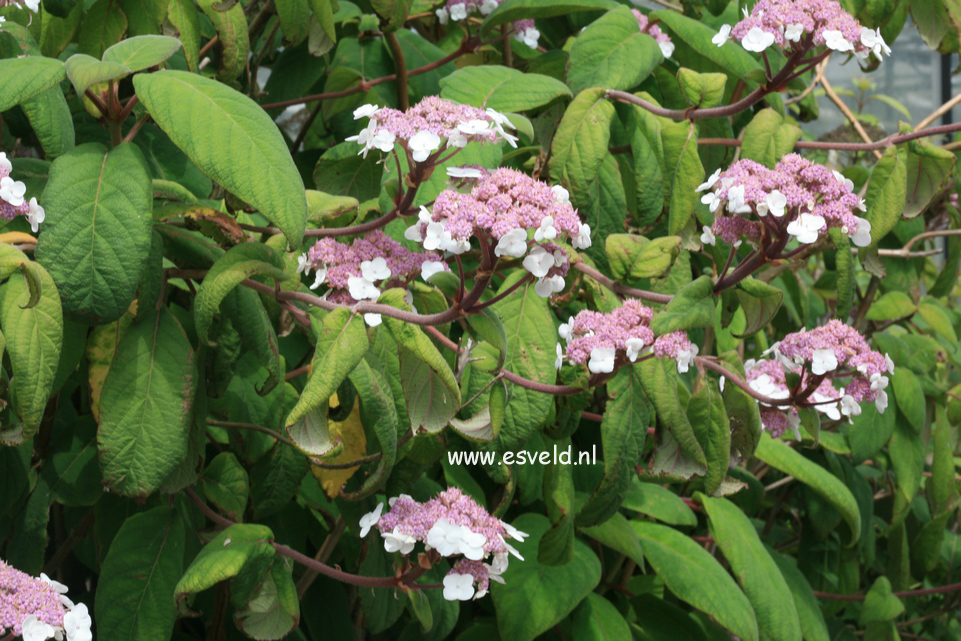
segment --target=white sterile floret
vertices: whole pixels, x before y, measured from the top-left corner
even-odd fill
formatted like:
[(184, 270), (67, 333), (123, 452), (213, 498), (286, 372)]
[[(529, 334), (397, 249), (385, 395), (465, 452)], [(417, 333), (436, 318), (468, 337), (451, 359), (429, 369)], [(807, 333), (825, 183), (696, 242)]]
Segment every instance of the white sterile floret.
[(787, 418), (790, 429), (791, 429), (796, 440), (800, 442), (802, 440), (799, 428), (800, 426), (800, 418), (796, 412), (790, 412), (787, 414)]
[(26, 186), (23, 182), (14, 180), (8, 176), (0, 178), (0, 197), (5, 201), (14, 207), (18, 207), (24, 203), (24, 195), (26, 191)]
[(878, 59), (882, 59), (882, 54), (891, 55), (891, 50), (884, 41), (879, 29), (873, 30), (862, 26), (860, 37), (861, 44), (867, 48), (876, 55)]
[(784, 38), (789, 41), (794, 42), (799, 42), (804, 30), (803, 24), (790, 24), (786, 26), (784, 33)]
[(461, 132), (467, 135), (473, 135), (485, 133), (491, 128), (491, 124), (489, 121), (477, 119), (472, 119), (458, 124), (457, 129)]
[(7, 157), (5, 152), (0, 152), (0, 170), (8, 174), (12, 171), (12, 164)]
[(499, 6), (499, 0), (483, 0), (479, 8), (481, 14), (485, 16), (490, 13)]
[(446, 271), (445, 266), (446, 267), (445, 263), (438, 261), (424, 261), (421, 266), (421, 276), (423, 280), (427, 281), (434, 275), (441, 272)]
[(535, 241), (540, 242), (547, 240), (554, 240), (557, 236), (557, 230), (554, 226), (554, 218), (551, 216), (545, 216), (542, 220), (539, 227), (535, 231), (534, 237)]
[(709, 209), (712, 213), (716, 212), (723, 201), (717, 192), (710, 191), (701, 196), (701, 203), (708, 205)]
[(40, 0), (23, 0), (26, 7), (32, 11), (37, 12), (39, 9), (40, 4)]
[(442, 556), (451, 556), (461, 552), (462, 543), (462, 539), (465, 533), (470, 531), (462, 526), (450, 523), (446, 518), (440, 518), (432, 527), (428, 532), (427, 540), (427, 544), (438, 551)]
[(367, 299), (376, 300), (380, 295), (379, 289), (370, 281), (362, 277), (355, 277), (353, 276), (348, 278), (348, 287), (351, 297), (358, 301)]
[(31, 614), (24, 619), (21, 625), (21, 633), (23, 641), (45, 641), (54, 637), (55, 633), (55, 628), (49, 624), (39, 620), (36, 616)]
[(425, 130), (417, 133), (408, 140), (408, 147), (411, 152), (414, 162), (423, 162), (436, 150), (440, 147), (440, 137), (430, 131)]
[(644, 340), (639, 338), (630, 338), (625, 341), (625, 348), (627, 359), (634, 363), (645, 345)]
[(814, 403), (813, 408), (822, 413), (832, 420), (840, 420), (841, 414), (837, 402), (831, 402), (836, 400), (816, 392), (811, 395), (811, 399)]
[(533, 27), (529, 27), (517, 34), (517, 38), (524, 44), (532, 49), (536, 49), (540, 35), (540, 31)]
[(558, 342), (556, 345), (556, 355), (554, 365), (557, 370), (561, 370), (563, 363), (563, 350), (562, 345)]
[(762, 52), (775, 43), (775, 39), (774, 35), (763, 30), (758, 27), (752, 27), (742, 39), (741, 43), (745, 50), (756, 52)]
[(68, 587), (65, 585), (55, 580), (49, 578), (45, 573), (41, 573), (40, 578), (43, 582), (48, 584), (52, 588), (59, 594), (66, 594), (68, 591)]
[(438, 22), (442, 25), (448, 24), (450, 18), (450, 14), (446, 7), (442, 7), (434, 11), (438, 19)]
[(677, 371), (680, 373), (686, 373), (693, 362), (698, 353), (699, 349), (698, 345), (691, 344), (690, 350), (679, 350), (677, 356)]
[(501, 236), (495, 248), (495, 255), (499, 257), (505, 255), (518, 258), (524, 256), (527, 250), (527, 232), (521, 228), (516, 228)]
[(491, 119), (494, 123), (494, 128), (503, 139), (508, 142), (511, 146), (516, 148), (517, 138), (504, 130), (505, 126), (511, 129), (515, 129), (514, 126), (506, 116), (488, 107), (485, 112)]
[(850, 395), (843, 395), (840, 402), (841, 413), (845, 416), (851, 417), (860, 415), (862, 411), (860, 404)]
[(487, 542), (487, 537), (483, 534), (471, 531), (469, 528), (463, 526), (460, 539), (460, 551), (466, 558), (476, 561), (483, 559), (486, 555), (484, 547)]
[(465, 148), (469, 141), (467, 136), (456, 128), (454, 128), (447, 133), (447, 147)]
[(756, 208), (759, 216), (764, 216), (769, 213), (776, 217), (782, 217), (785, 213), (785, 209), (787, 202), (786, 197), (778, 190), (774, 188), (765, 198), (765, 202), (757, 204)]
[(374, 137), (377, 124), (375, 120), (370, 120), (367, 126), (356, 135), (346, 137), (344, 141), (351, 142), (356, 142), (362, 147), (358, 154), (358, 155), (362, 155), (366, 158), (367, 153), (372, 147), (372, 141)]
[(838, 366), (838, 361), (835, 352), (830, 349), (817, 349), (812, 351), (811, 357), (812, 361), (811, 367), (812, 371), (815, 375), (823, 375), (830, 371), (834, 371)]
[(424, 248), (431, 251), (441, 248), (441, 245), (444, 244), (445, 234), (449, 235), (443, 222), (431, 221), (427, 223), (426, 228), (423, 234), (423, 244)]
[(466, 19), (468, 14), (467, 10), (467, 6), (466, 1), (465, 3), (461, 3), (450, 6), (449, 10), (450, 12), (450, 18), (455, 21), (458, 21)]
[(712, 230), (710, 226), (704, 225), (706, 226), (702, 226), (702, 233), (700, 237), (701, 242), (705, 245), (716, 245), (716, 237)]
[(308, 287), (312, 290), (316, 289), (322, 285), (326, 281), (327, 271), (326, 267), (322, 267), (317, 270), (315, 276), (315, 281)]
[(658, 45), (662, 53), (665, 58), (670, 58), (675, 50), (675, 46), (673, 42), (667, 41), (658, 41)]
[(570, 203), (570, 197), (569, 193), (567, 189), (560, 185), (555, 185), (551, 188), (555, 202), (562, 204), (566, 204)]
[(535, 291), (541, 298), (547, 298), (553, 294), (562, 291), (565, 285), (565, 278), (559, 275), (540, 278), (535, 285)]
[(377, 257), (372, 260), (361, 262), (361, 271), (364, 278), (372, 282), (389, 278), (391, 275), (391, 271), (386, 262), (385, 257)]
[(866, 247), (870, 245), (872, 241), (871, 234), (871, 224), (867, 219), (856, 217), (858, 224), (857, 229), (852, 232), (854, 233), (849, 233), (852, 242), (859, 247)]
[(706, 179), (706, 181), (698, 186), (695, 191), (698, 192), (704, 191), (712, 189), (717, 182), (719, 178), (721, 171), (719, 167), (713, 174)]
[(353, 111), (353, 116), (355, 120), (365, 117), (370, 118), (374, 117), (380, 110), (379, 106), (372, 104), (365, 104)]
[(717, 34), (713, 36), (711, 41), (719, 47), (726, 43), (729, 40), (731, 31), (732, 31), (732, 26), (728, 24), (723, 24), (720, 28)]
[(614, 367), (616, 351), (614, 348), (598, 347), (591, 350), (590, 357), (588, 364), (588, 369), (593, 373), (609, 373), (613, 371)]
[(573, 317), (570, 317), (567, 323), (561, 323), (558, 329), (558, 335), (562, 338), (567, 342), (569, 342), (571, 338), (571, 334), (574, 320)]
[(361, 532), (360, 534), (361, 538), (365, 537), (371, 528), (376, 525), (381, 515), (384, 506), (383, 503), (378, 503), (377, 508), (361, 517), (359, 524), (361, 528)]
[[(521, 531), (505, 521), (501, 520), (500, 523), (504, 529), (506, 534), (513, 539), (523, 542), (530, 534)], [(504, 559), (505, 569), (507, 560), (505, 555)], [(496, 555), (495, 560), (496, 562)]]
[(585, 249), (590, 248), (592, 243), (591, 238), (591, 229), (589, 224), (585, 223), (580, 223), (578, 234), (571, 239), (571, 244), (574, 249)]
[(786, 231), (797, 238), (798, 242), (804, 244), (810, 244), (817, 241), (821, 231), (825, 225), (825, 221), (822, 216), (805, 213), (801, 213), (797, 219), (788, 224)]
[(393, 150), (396, 138), (394, 134), (384, 128), (378, 130), (371, 139), (370, 144), (372, 147), (384, 152), (389, 152)]
[(544, 278), (554, 266), (554, 257), (541, 246), (535, 246), (524, 259), (522, 264), (524, 268), (537, 278)]
[(751, 207), (745, 200), (745, 185), (736, 185), (730, 187), (727, 192), (727, 199), (728, 201), (727, 210), (733, 214), (748, 213), (752, 211)]
[(363, 313), (364, 320), (366, 325), (370, 327), (376, 327), (382, 323), (382, 315), (378, 313)]
[(310, 262), (307, 253), (303, 253), (298, 256), (298, 265), (296, 271), (297, 274), (303, 274), (301, 273), (309, 274), (310, 268)]
[(845, 185), (848, 190), (853, 190), (854, 184), (852, 180), (847, 178), (839, 172), (833, 169), (832, 173), (836, 180), (840, 183)]
[[(447, 600), (459, 600), (463, 601), (470, 600), (474, 595), (473, 576), (469, 574), (447, 574), (443, 580), (443, 597)], [(454, 5), (458, 7), (464, 5)]]
[(888, 377), (884, 376), (879, 373), (874, 373), (870, 377), (871, 390), (877, 391), (877, 396), (875, 399), (875, 403), (877, 410), (882, 414), (888, 405), (887, 393), (883, 390), (887, 388), (889, 381)]
[(91, 631), (92, 620), (90, 616), (86, 605), (81, 603), (63, 616), (63, 626), (68, 641), (92, 641), (93, 637)]
[(840, 52), (845, 52), (852, 51), (853, 47), (851, 43), (845, 39), (841, 31), (837, 30), (826, 30), (822, 32), (825, 42), (825, 46), (833, 50)]
[(390, 553), (399, 552), (405, 555), (413, 551), (417, 539), (410, 535), (400, 531), (399, 527), (395, 527), (393, 531), (388, 533), (382, 533), (385, 550)]
[(448, 177), (461, 179), (470, 178), (481, 178), (484, 174), (483, 170), (473, 167), (447, 167), (446, 170)]
[(885, 353), (884, 358), (887, 373), (893, 373), (895, 366), (892, 359), (890, 358), (889, 354)]

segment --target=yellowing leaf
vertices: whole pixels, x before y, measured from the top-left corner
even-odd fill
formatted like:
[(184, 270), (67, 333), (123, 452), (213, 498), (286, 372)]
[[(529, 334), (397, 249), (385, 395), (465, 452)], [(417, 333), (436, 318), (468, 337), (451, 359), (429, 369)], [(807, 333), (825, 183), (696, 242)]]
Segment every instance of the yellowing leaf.
[[(328, 431), (332, 442), (339, 442), (343, 445), (338, 454), (323, 459), (323, 463), (344, 463), (359, 459), (365, 455), (367, 450), (366, 436), (360, 417), (359, 404), (355, 404), (349, 416), (342, 422), (328, 421)], [(342, 487), (360, 467), (359, 465), (343, 469), (335, 469), (325, 468), (318, 465), (312, 465), (311, 470), (315, 477), (319, 480), (324, 491), (328, 497), (333, 498), (338, 496)], [(339, 402), (336, 393), (330, 399), (330, 404), (335, 407)]]

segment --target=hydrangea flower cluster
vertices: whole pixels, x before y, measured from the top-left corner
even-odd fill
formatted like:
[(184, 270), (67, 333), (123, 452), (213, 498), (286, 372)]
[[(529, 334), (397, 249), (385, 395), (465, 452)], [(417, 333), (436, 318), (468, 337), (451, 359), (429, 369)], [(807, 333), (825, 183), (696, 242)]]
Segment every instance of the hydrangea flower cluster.
[(404, 237), (421, 244), (428, 250), (439, 250), (460, 254), (470, 249), (470, 236), (482, 236), (496, 242), (494, 255), (523, 258), (523, 266), (538, 279), (534, 290), (544, 298), (563, 289), (569, 265), (567, 254), (552, 242), (566, 235), (575, 249), (585, 249), (591, 246), (590, 226), (582, 222), (570, 202), (567, 190), (559, 186), (552, 187), (521, 172), (506, 167), (491, 171), (473, 167), (448, 169), (449, 175), (471, 190), (467, 193), (450, 189), (442, 191), (435, 200), (432, 213), (422, 207), (418, 222), (407, 229)]
[(44, 209), (38, 204), (36, 198), (32, 197), (28, 202), (25, 198), (26, 186), (23, 182), (13, 180), (10, 176), (12, 169), (12, 164), (7, 158), (5, 152), (0, 152), (0, 217), (8, 221), (19, 215), (26, 217), (29, 222), (34, 233), (38, 231), (40, 223), (44, 221), (45, 215)]
[[(860, 415), (862, 410), (860, 403), (873, 401), (878, 411), (883, 413), (888, 403), (886, 389), (889, 383), (887, 375), (893, 372), (894, 365), (889, 356), (872, 350), (858, 331), (836, 319), (819, 328), (790, 334), (763, 354), (773, 354), (774, 358), (759, 361), (749, 360), (744, 364), (748, 382), (753, 390), (772, 399), (785, 400), (785, 404), (774, 406), (761, 403), (761, 417), (763, 426), (776, 437), (790, 427), (800, 440), (798, 428), (800, 423), (797, 406), (809, 406), (833, 420)], [(799, 381), (795, 390), (789, 388), (787, 377), (789, 373), (799, 375)], [(850, 377), (850, 381), (843, 387), (835, 387), (833, 380)]]
[(674, 52), (675, 46), (669, 36), (665, 33), (655, 24), (651, 24), (648, 17), (635, 8), (631, 10), (637, 20), (640, 29), (642, 33), (646, 33), (655, 39), (664, 57), (669, 58)]
[[(853, 212), (866, 210), (865, 203), (853, 191), (853, 182), (837, 172), (793, 154), (786, 155), (772, 170), (749, 159), (740, 160), (725, 171), (718, 170), (698, 187), (696, 191), (707, 191), (701, 199), (715, 214), (713, 227), (703, 227), (702, 243), (714, 245), (718, 235), (728, 244), (735, 244), (743, 237), (754, 243), (759, 243), (763, 230), (777, 238), (786, 233), (802, 244), (814, 243), (829, 227), (838, 227), (859, 247), (871, 244), (870, 223)], [(743, 214), (753, 214), (758, 220), (744, 219)]]
[(880, 60), (882, 55), (891, 55), (891, 50), (884, 41), (879, 29), (874, 30), (864, 27), (835, 0), (759, 0), (749, 14), (744, 7), (744, 18), (734, 26), (724, 25), (711, 41), (721, 47), (729, 38), (735, 38), (747, 51), (762, 52), (773, 44), (790, 53), (799, 48), (823, 45), (834, 51), (852, 53), (863, 60), (873, 54)]
[[(437, 272), (449, 270), (437, 252), (412, 252), (380, 230), (374, 230), (348, 244), (339, 242), (333, 238), (322, 238), (306, 253), (299, 257), (297, 273), (309, 274), (311, 270), (316, 270), (315, 279), (310, 288), (315, 289), (325, 284), (331, 289), (326, 296), (333, 302), (351, 304), (365, 300), (377, 300), (382, 291), (394, 287), (407, 287), (411, 281), (419, 275), (425, 280)], [(365, 319), (369, 325), (378, 325), (381, 321), (381, 314), (365, 314)]]
[(689, 341), (685, 332), (679, 331), (663, 335), (656, 339), (649, 325), (654, 312), (637, 299), (627, 299), (621, 307), (606, 314), (589, 310), (581, 311), (558, 328), (559, 335), (567, 342), (566, 356), (569, 361), (576, 364), (587, 364), (589, 370), (596, 374), (613, 372), (616, 365), (637, 361), (638, 357), (652, 353), (656, 356), (672, 358), (677, 361), (678, 372), (687, 372), (699, 349)]
[[(507, 537), (523, 542), (528, 535), (489, 514), (483, 507), (454, 487), (446, 490), (425, 503), (420, 503), (404, 494), (389, 500), (389, 511), (383, 515), (383, 502), (360, 520), (361, 537), (365, 537), (372, 527), (381, 533), (386, 551), (407, 555), (413, 552), (416, 542), (424, 543), (427, 550), (435, 550), (442, 557), (461, 556), (443, 580), (445, 598), (449, 600), (479, 599), (486, 594), (491, 580), (503, 583), (501, 576), (508, 566), (508, 553), (523, 561), (516, 549), (506, 542)], [(490, 564), (484, 561), (491, 556)]]
[(359, 153), (365, 156), (373, 148), (389, 153), (398, 142), (406, 148), (414, 162), (424, 162), (433, 154), (442, 148), (442, 141), (446, 140), (446, 147), (464, 148), (470, 141), (493, 142), (503, 140), (516, 147), (517, 138), (504, 129), (514, 127), (504, 115), (492, 109), (485, 110), (460, 104), (434, 96), (428, 96), (404, 112), (395, 109), (366, 104), (353, 111), (355, 121), (366, 116), (369, 120), (367, 127), (355, 136), (346, 137), (346, 141), (355, 141), (363, 147)]
[(73, 641), (92, 641), (91, 625), (92, 621), (86, 605), (73, 603), (66, 595), (67, 587), (41, 573), (39, 580), (12, 567), (0, 559), (0, 636), (10, 632), (15, 636), (21, 636), (24, 641), (45, 641), (49, 639)]
[[(474, 13), (478, 13), (482, 16), (486, 16), (499, 6), (503, 0), (447, 0), (444, 6), (434, 11), (440, 23), (446, 25), (450, 20), (457, 21), (466, 20), (468, 16)], [(536, 28), (533, 18), (513, 22), (513, 37), (531, 48), (536, 48), (541, 34)]]

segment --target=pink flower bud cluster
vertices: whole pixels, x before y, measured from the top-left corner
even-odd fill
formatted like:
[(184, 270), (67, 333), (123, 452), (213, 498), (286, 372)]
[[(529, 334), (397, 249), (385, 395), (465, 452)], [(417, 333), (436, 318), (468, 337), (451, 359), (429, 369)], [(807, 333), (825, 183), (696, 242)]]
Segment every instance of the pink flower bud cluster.
[[(576, 364), (586, 364), (592, 373), (609, 373), (614, 371), (616, 363), (636, 362), (638, 356), (646, 354), (655, 342), (655, 337), (649, 326), (653, 315), (652, 310), (635, 299), (627, 299), (621, 307), (606, 314), (589, 310), (581, 311), (558, 328), (559, 335), (567, 342), (566, 356), (569, 361)], [(672, 349), (668, 345), (672, 338), (661, 344), (665, 354)]]
[(843, 53), (852, 53), (863, 60), (873, 54), (879, 59), (892, 52), (878, 31), (862, 27), (856, 19), (844, 10), (836, 0), (759, 0), (749, 14), (744, 8), (744, 18), (734, 26), (724, 25), (712, 41), (720, 47), (730, 38), (737, 40), (747, 51), (762, 52), (773, 44), (789, 53), (812, 45), (817, 46), (823, 45), (830, 49)]
[(12, 567), (0, 559), (0, 635), (11, 633), (28, 641), (43, 641), (50, 639), (73, 641), (92, 641), (91, 620), (86, 605), (73, 603), (66, 595), (67, 587), (50, 579), (44, 573), (38, 578), (34, 578)]
[[(884, 375), (893, 372), (894, 365), (889, 356), (872, 350), (858, 331), (836, 319), (821, 327), (790, 334), (766, 351), (765, 355), (773, 353), (774, 358), (760, 361), (749, 360), (744, 364), (748, 382), (754, 391), (769, 398), (785, 401), (779, 405), (761, 403), (761, 416), (764, 427), (777, 437), (789, 426), (799, 439), (797, 406), (812, 407), (832, 420), (859, 415), (862, 410), (860, 403), (873, 401), (878, 411), (883, 413), (888, 403), (886, 389), (890, 380)], [(801, 377), (794, 391), (788, 387), (787, 376), (789, 372)], [(834, 380), (849, 379), (843, 387), (835, 387)]]
[(552, 240), (560, 240), (566, 235), (574, 248), (585, 249), (591, 246), (590, 226), (582, 222), (570, 202), (568, 192), (560, 186), (551, 187), (521, 172), (507, 168), (490, 171), (474, 167), (450, 168), (447, 172), (461, 185), (471, 190), (467, 193), (450, 189), (442, 191), (435, 200), (432, 213), (422, 208), (418, 222), (407, 229), (404, 237), (423, 244), (426, 249), (436, 249), (461, 254), (470, 248), (469, 238), (479, 236), (495, 242), (494, 255), (523, 258), (522, 265), (538, 279), (534, 290), (544, 298), (563, 289), (569, 265), (567, 254)]
[(651, 24), (648, 17), (635, 8), (631, 10), (637, 20), (640, 29), (642, 33), (646, 33), (655, 39), (664, 57), (669, 58), (674, 52), (675, 46), (669, 36), (665, 33), (655, 24)]
[(4, 152), (0, 152), (0, 217), (8, 221), (19, 215), (27, 218), (34, 233), (38, 231), (40, 223), (44, 221), (45, 215), (44, 209), (38, 204), (36, 198), (25, 199), (26, 186), (23, 182), (13, 180), (10, 176), (12, 165)]
[[(383, 538), (386, 551), (408, 555), (413, 551), (417, 542), (445, 557), (462, 556), (444, 579), (444, 597), (453, 600), (466, 600), (485, 596), (490, 580), (503, 581), (499, 576), (507, 569), (509, 553), (523, 560), (519, 553), (505, 541), (509, 537), (522, 542), (527, 535), (493, 516), (471, 498), (456, 488), (450, 488), (425, 503), (419, 503), (406, 494), (389, 500), (389, 511), (382, 515), (383, 503), (360, 520), (361, 536), (365, 536), (375, 526)], [(492, 563), (484, 562), (489, 555)]]
[(485, 110), (460, 104), (434, 96), (428, 96), (404, 112), (390, 108), (381, 108), (371, 104), (364, 105), (353, 111), (354, 119), (368, 118), (368, 126), (357, 135), (348, 137), (346, 141), (355, 141), (363, 147), (359, 153), (365, 156), (372, 147), (385, 152), (393, 151), (395, 143), (399, 143), (406, 148), (414, 162), (424, 162), (433, 154), (442, 148), (442, 141), (446, 140), (446, 147), (464, 148), (470, 141), (493, 142), (503, 140), (516, 147), (517, 138), (504, 129), (514, 127), (504, 115), (492, 109)]
[[(450, 270), (437, 252), (413, 252), (380, 230), (374, 230), (348, 244), (339, 242), (333, 238), (322, 238), (305, 254), (299, 258), (298, 273), (309, 274), (311, 270), (316, 270), (315, 280), (310, 288), (315, 289), (325, 284), (330, 288), (327, 299), (342, 304), (351, 304), (364, 300), (377, 300), (381, 292), (392, 287), (407, 287), (412, 280), (420, 275), (425, 281), (436, 272)], [(378, 314), (364, 314), (370, 325), (379, 324), (380, 318)]]
[[(782, 237), (786, 234), (803, 244), (814, 243), (830, 227), (840, 228), (857, 246), (864, 247), (871, 243), (871, 225), (867, 220), (856, 215), (855, 211), (865, 212), (865, 204), (853, 191), (853, 183), (841, 174), (794, 154), (788, 154), (772, 170), (749, 159), (740, 160), (724, 171), (718, 170), (696, 189), (706, 192), (701, 200), (716, 215), (712, 228), (705, 227), (702, 242), (714, 245), (716, 235), (731, 245), (743, 238), (758, 244), (766, 228), (767, 236)], [(750, 213), (755, 219), (740, 217)]]
[[(469, 15), (478, 13), (482, 16), (487, 16), (502, 3), (502, 0), (448, 0), (443, 7), (435, 10), (439, 23), (446, 25), (450, 20), (457, 21), (466, 20)], [(540, 34), (535, 25), (534, 20), (526, 19), (513, 22), (514, 38), (532, 48), (536, 48)]]

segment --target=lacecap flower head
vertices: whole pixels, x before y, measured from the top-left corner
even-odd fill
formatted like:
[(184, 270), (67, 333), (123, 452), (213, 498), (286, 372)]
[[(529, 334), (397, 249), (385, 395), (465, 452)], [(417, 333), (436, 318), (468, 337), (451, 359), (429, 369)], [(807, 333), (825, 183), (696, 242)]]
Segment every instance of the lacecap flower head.
[(436, 152), (446, 147), (462, 148), (471, 141), (492, 142), (505, 141), (516, 147), (517, 138), (504, 129), (514, 127), (504, 115), (492, 109), (485, 110), (460, 104), (431, 95), (406, 111), (366, 104), (353, 111), (355, 119), (368, 118), (368, 126), (357, 135), (348, 137), (346, 141), (355, 141), (363, 147), (359, 153), (366, 157), (368, 151), (375, 148), (385, 152), (393, 151), (395, 143), (401, 144), (408, 152), (414, 162), (423, 162)]
[(40, 223), (44, 221), (45, 215), (44, 209), (38, 204), (36, 198), (31, 197), (28, 201), (25, 197), (26, 193), (26, 186), (23, 182), (15, 180), (9, 177), (12, 170), (12, 164), (7, 158), (5, 152), (0, 152), (0, 218), (10, 221), (18, 215), (27, 218), (34, 233), (38, 231)]
[(664, 57), (669, 58), (674, 52), (675, 46), (669, 36), (665, 33), (655, 24), (651, 24), (648, 17), (635, 8), (631, 10), (637, 20), (640, 29), (642, 33), (646, 33), (655, 39)]
[(838, 227), (857, 247), (871, 244), (871, 223), (855, 214), (866, 210), (865, 204), (853, 191), (853, 183), (841, 174), (792, 153), (787, 155), (772, 170), (748, 158), (738, 161), (724, 171), (718, 170), (696, 189), (705, 193), (701, 200), (715, 215), (714, 225), (701, 237), (703, 242), (714, 244), (715, 236), (732, 245), (742, 238), (756, 244), (765, 236), (789, 234), (802, 244), (814, 243), (829, 227)]
[[(820, 328), (790, 334), (763, 354), (771, 357), (760, 361), (748, 360), (745, 365), (748, 383), (757, 393), (784, 403), (761, 403), (761, 416), (763, 427), (777, 437), (790, 426), (798, 437), (798, 407), (811, 407), (832, 420), (860, 415), (862, 410), (860, 403), (874, 402), (879, 413), (885, 411), (888, 403), (886, 389), (889, 383), (887, 375), (893, 372), (894, 365), (889, 356), (872, 350), (858, 331), (835, 319)], [(795, 389), (789, 388), (788, 374), (795, 374)], [(844, 382), (844, 387), (835, 387), (835, 381)]]
[(812, 46), (824, 46), (835, 51), (851, 53), (863, 59), (873, 54), (879, 59), (884, 55), (890, 55), (891, 51), (881, 36), (879, 28), (874, 30), (864, 27), (835, 0), (759, 0), (749, 13), (744, 8), (744, 18), (734, 26), (724, 25), (712, 41), (720, 47), (730, 38), (739, 42), (747, 51), (762, 52), (773, 45), (789, 53)]
[(444, 597), (450, 600), (464, 600), (480, 598), (486, 594), (490, 579), (503, 582), (500, 576), (507, 568), (509, 553), (523, 561), (519, 553), (506, 541), (507, 537), (522, 541), (528, 536), (493, 516), (471, 498), (456, 488), (450, 488), (425, 503), (419, 503), (406, 494), (390, 499), (388, 512), (383, 514), (383, 503), (361, 519), (361, 537), (366, 536), (372, 527), (380, 532), (386, 551), (409, 555), (418, 543), (444, 557), (459, 557), (444, 580)]
[[(465, 20), (471, 15), (475, 13), (485, 16), (489, 14), (501, 4), (503, 0), (447, 0), (443, 7), (436, 9), (435, 13), (440, 23), (446, 25), (450, 21), (460, 21)], [(540, 34), (535, 25), (534, 20), (526, 19), (513, 22), (513, 37), (517, 40), (532, 48), (536, 48)]]
[(575, 249), (583, 249), (591, 246), (590, 226), (582, 222), (570, 202), (568, 192), (560, 186), (551, 187), (521, 172), (507, 168), (490, 171), (481, 168), (469, 167), (449, 169), (452, 180), (470, 191), (444, 190), (437, 196), (431, 212), (422, 207), (418, 221), (404, 232), (407, 239), (424, 244), (424, 248), (460, 254), (468, 250), (471, 236), (482, 237), (493, 245), (496, 257), (523, 258), (522, 265), (538, 279), (534, 289), (544, 298), (563, 289), (569, 263), (566, 253), (552, 241), (567, 238)]
[(45, 641), (49, 639), (73, 641), (92, 641), (91, 620), (86, 605), (73, 603), (66, 595), (67, 587), (43, 574), (38, 578), (34, 578), (14, 568), (0, 560), (0, 635), (11, 633), (15, 636), (21, 636), (24, 641)]

